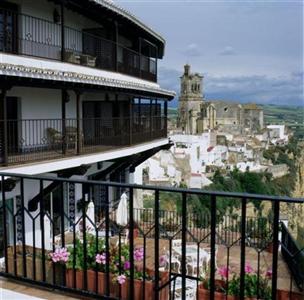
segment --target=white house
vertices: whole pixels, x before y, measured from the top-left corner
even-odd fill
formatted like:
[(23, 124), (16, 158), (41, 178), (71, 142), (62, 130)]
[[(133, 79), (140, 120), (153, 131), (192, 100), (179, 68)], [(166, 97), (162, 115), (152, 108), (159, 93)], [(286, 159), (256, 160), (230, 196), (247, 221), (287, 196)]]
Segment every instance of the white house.
[[(148, 158), (162, 149), (168, 149), (170, 145), (167, 136), (167, 103), (175, 96), (174, 92), (162, 89), (157, 82), (157, 61), (164, 56), (165, 40), (156, 32), (138, 19), (131, 13), (110, 1), (90, 0), (49, 1), (45, 0), (34, 1), (8, 0), (0, 2), (0, 172), (34, 175), (39, 174), (50, 174), (56, 177), (133, 182), (135, 168)], [(32, 243), (33, 218), (39, 213), (48, 213), (54, 221), (63, 207), (67, 217), (74, 219), (79, 201), (94, 200), (97, 222), (100, 209), (105, 205), (104, 191), (100, 188), (83, 190), (74, 184), (61, 185), (48, 182), (43, 182), (44, 207), (42, 212), (39, 202), (41, 196), (39, 182), (24, 181), (16, 180), (16, 187), (6, 191), (6, 204), (12, 209), (12, 216), (23, 204), (29, 214), (24, 223), (27, 234), (27, 246)], [(8, 216), (7, 229), (10, 242), (14, 242), (12, 232), (14, 226), (13, 217)], [(117, 189), (110, 189), (112, 206), (116, 203), (122, 192)], [(20, 189), (24, 189), (24, 199), (20, 200)], [(54, 235), (59, 232), (56, 225)], [(40, 225), (36, 217), (38, 231)], [(63, 198), (57, 195), (63, 194)]]

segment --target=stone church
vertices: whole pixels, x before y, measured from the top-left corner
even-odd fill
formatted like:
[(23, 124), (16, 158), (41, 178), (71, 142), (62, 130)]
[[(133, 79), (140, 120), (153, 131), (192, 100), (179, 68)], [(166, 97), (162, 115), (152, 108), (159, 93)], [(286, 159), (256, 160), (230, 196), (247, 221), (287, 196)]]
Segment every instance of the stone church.
[(263, 110), (255, 104), (241, 104), (230, 102), (211, 100), (206, 100), (204, 96), (203, 87), (203, 76), (197, 73), (190, 73), (190, 65), (184, 65), (184, 73), (181, 77), (181, 88), (179, 100), (178, 115), (178, 128), (182, 130), (185, 134), (200, 134), (210, 129), (224, 130), (237, 133), (250, 132), (254, 132), (258, 131), (264, 127), (263, 120)]

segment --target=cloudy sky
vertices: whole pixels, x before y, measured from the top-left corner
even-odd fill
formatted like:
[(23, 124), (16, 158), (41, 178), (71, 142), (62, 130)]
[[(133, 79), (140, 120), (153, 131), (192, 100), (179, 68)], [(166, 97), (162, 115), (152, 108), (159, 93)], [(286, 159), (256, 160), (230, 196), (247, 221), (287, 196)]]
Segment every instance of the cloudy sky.
[(303, 0), (249, 1), (223, 1), (181, 0), (177, 1), (169, 0), (117, 0), (116, 3), (132, 12), (140, 19), (164, 36), (167, 42), (165, 56), (159, 64), (159, 82), (164, 87), (179, 92), (179, 78), (185, 63), (191, 64), (192, 70), (204, 74), (205, 97), (211, 99), (221, 99), (244, 102), (251, 102), (296, 105), (304, 105), (303, 94)]

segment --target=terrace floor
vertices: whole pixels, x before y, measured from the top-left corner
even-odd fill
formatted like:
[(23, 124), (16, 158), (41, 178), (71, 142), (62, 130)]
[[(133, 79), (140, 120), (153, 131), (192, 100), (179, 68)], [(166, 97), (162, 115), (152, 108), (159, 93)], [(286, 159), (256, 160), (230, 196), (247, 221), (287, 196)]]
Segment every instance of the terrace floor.
[(7, 300), (5, 299), (16, 300), (68, 300), (85, 299), (89, 298), (79, 297), (75, 298), (66, 293), (62, 294), (64, 293), (58, 291), (42, 288), (25, 283), (21, 283), (17, 281), (0, 277), (0, 299)]

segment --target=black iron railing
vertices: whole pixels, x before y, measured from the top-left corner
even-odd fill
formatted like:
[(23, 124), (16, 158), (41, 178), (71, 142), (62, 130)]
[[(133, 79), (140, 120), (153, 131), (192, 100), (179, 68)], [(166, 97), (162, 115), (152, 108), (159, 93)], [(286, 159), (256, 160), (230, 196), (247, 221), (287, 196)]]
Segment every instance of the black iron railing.
[(300, 290), (304, 291), (304, 249), (299, 246), (293, 237), (284, 223), (282, 223), (281, 228), (282, 232), (282, 236), (281, 251), (284, 258), (287, 263), (296, 283)]
[[(266, 217), (247, 217), (246, 220), (247, 245), (254, 248), (261, 249), (265, 249), (272, 240), (272, 225)], [(216, 244), (223, 244), (227, 245), (235, 242), (240, 243), (241, 224), (241, 220), (240, 216), (231, 216), (227, 214), (220, 219), (217, 219), (217, 229)], [(209, 236), (211, 220), (210, 215), (203, 215), (192, 212), (187, 214), (187, 226), (188, 232), (196, 235), (200, 241), (205, 237), (205, 243), (210, 243), (210, 234)], [(182, 221), (182, 214), (175, 211), (159, 210), (159, 223), (162, 229), (169, 235), (175, 236), (177, 238), (181, 238), (181, 236), (175, 234)], [(155, 213), (153, 209), (135, 208), (134, 211), (134, 218), (136, 221), (144, 231), (149, 231), (154, 225), (154, 221)]]
[[(220, 295), (223, 299), (234, 295), (235, 299), (244, 299), (248, 297), (260, 299), (284, 299), (284, 291), (294, 299), (302, 299), (303, 295), (294, 287), (290, 289), (292, 277), (288, 278), (286, 271), (282, 272), (282, 262), (279, 247), (279, 216), (281, 203), (304, 205), (304, 200), (281, 197), (264, 196), (249, 194), (215, 192), (198, 190), (165, 188), (83, 180), (72, 180), (60, 178), (1, 173), (1, 204), (0, 208), (1, 230), (1, 253), (4, 263), (0, 275), (10, 278), (102, 299), (162, 299), (214, 299)], [(271, 241), (273, 253), (265, 253), (265, 249), (252, 248), (247, 243), (249, 232), (247, 215), (250, 201), (263, 201), (272, 203)], [(218, 211), (223, 196), (240, 202), (241, 208), (238, 227), (240, 235), (228, 243), (216, 244), (220, 221)], [(188, 199), (193, 195), (202, 196), (209, 209), (208, 230), (202, 236), (190, 230), (188, 225), (192, 216), (186, 212), (190, 209)], [(173, 234), (167, 232), (162, 223), (163, 213), (160, 209), (160, 200), (163, 194), (172, 193), (172, 199), (178, 199), (181, 209), (178, 227), (170, 230)], [(152, 197), (154, 225), (147, 228), (142, 227), (135, 214), (134, 202), (137, 191), (148, 192)], [(121, 209), (122, 214), (110, 211), (112, 195), (117, 190), (126, 190), (128, 205)], [(27, 206), (34, 197), (39, 202), (34, 211)], [(55, 187), (51, 198), (48, 188), (51, 184)], [(95, 193), (96, 189), (101, 189), (103, 193)], [(99, 209), (94, 211), (93, 202)], [(111, 219), (111, 214), (115, 214), (115, 220)], [(121, 215), (127, 215), (126, 221)]]
[(101, 118), (71, 119), (38, 119), (16, 120), (8, 120), (6, 128), (7, 132), (7, 145), (5, 145), (3, 136), (4, 124), (0, 119), (0, 164), (4, 163), (4, 151), (7, 146), (7, 163), (11, 164), (56, 158), (68, 155), (73, 155), (98, 152), (109, 150), (111, 147), (133, 145), (149, 141), (167, 136), (165, 117), (161, 116), (158, 117), (134, 117), (131, 122), (130, 118)]
[(95, 34), (90, 33), (85, 30), (81, 31), (65, 26), (64, 29), (64, 52), (62, 56), (62, 34), (61, 25), (40, 18), (5, 10), (0, 8), (0, 12), (7, 16), (10, 26), (6, 26), (0, 28), (0, 51), (5, 52), (57, 60), (63, 60), (70, 63), (82, 65), (105, 70), (115, 71), (151, 81), (157, 82), (157, 60), (151, 57), (147, 57), (140, 53), (113, 41), (105, 39)]

